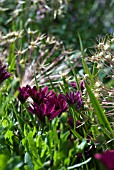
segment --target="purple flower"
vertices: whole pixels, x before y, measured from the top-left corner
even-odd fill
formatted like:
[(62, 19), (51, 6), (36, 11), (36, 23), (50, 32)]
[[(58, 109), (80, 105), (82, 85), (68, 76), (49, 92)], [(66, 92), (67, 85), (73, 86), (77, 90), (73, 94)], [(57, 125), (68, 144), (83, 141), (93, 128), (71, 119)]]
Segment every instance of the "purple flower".
[(75, 89), (77, 89), (76, 82), (72, 81), (71, 83), (70, 81), (70, 85)]
[(6, 79), (10, 77), (11, 75), (8, 71), (7, 73), (6, 66), (2, 66), (1, 62), (0, 65), (0, 84)]
[(79, 91), (75, 92), (77, 93), (71, 92), (68, 94), (67, 92), (66, 95), (62, 94), (61, 94), (64, 100), (71, 106), (75, 106), (76, 109), (80, 109), (82, 106), (83, 102), (82, 97), (82, 93)]
[(48, 102), (52, 105), (54, 105), (54, 112), (49, 116), (49, 120), (51, 120), (55, 117), (60, 115), (61, 114), (65, 111), (67, 110), (67, 106), (66, 102), (63, 98), (61, 94), (57, 97), (55, 93), (54, 95), (53, 95), (49, 97), (47, 102)]
[[(84, 88), (85, 90), (85, 85), (83, 80), (82, 80), (79, 85), (82, 92), (83, 92)], [(74, 81), (70, 82), (70, 85), (75, 89), (77, 89), (76, 82), (72, 82)]]
[(32, 105), (28, 106), (28, 110), (33, 114), (36, 114), (39, 120), (41, 121), (45, 121), (45, 116), (47, 116), (49, 120), (51, 120), (56, 117), (60, 115), (62, 112), (66, 111), (67, 108), (66, 103), (61, 96), (61, 95), (58, 96), (58, 98), (54, 92), (53, 94), (49, 96), (50, 95), (45, 96), (48, 97), (44, 99), (46, 100), (43, 100), (43, 102), (39, 104), (39, 103), (34, 102)]
[(108, 170), (114, 170), (114, 150), (108, 150), (100, 154), (99, 153), (95, 154), (95, 158), (101, 161), (107, 169)]
[(80, 88), (83, 93), (84, 88), (85, 90), (85, 85), (83, 79), (80, 83)]
[(35, 103), (30, 106), (28, 106), (28, 111), (32, 113), (32, 114), (36, 114), (36, 115), (41, 122), (45, 122), (45, 117), (46, 115), (49, 119), (50, 117), (50, 116), (54, 111), (54, 106), (52, 105), (46, 104), (44, 103), (40, 104), (40, 106), (36, 103)]
[(24, 103), (29, 96), (29, 94), (27, 92), (27, 87), (21, 87), (23, 88), (19, 87), (18, 91), (19, 90), (18, 98), (22, 104)]
[[(70, 117), (68, 119), (68, 124), (73, 128), (74, 128), (74, 124), (73, 119), (74, 118)], [(82, 125), (81, 124), (80, 120), (77, 120), (76, 122), (76, 126)]]
[(32, 89), (29, 85), (26, 86), (27, 90), (27, 91), (29, 95), (33, 100), (35, 102), (38, 104), (42, 103), (44, 100), (45, 99), (51, 95), (54, 93), (52, 91), (48, 92), (48, 87), (46, 86), (45, 88), (41, 89), (38, 91), (36, 86), (35, 85)]
[(48, 91), (48, 87), (46, 86), (45, 88), (41, 89), (38, 91), (36, 86), (35, 85), (32, 89), (28, 84), (26, 87), (19, 88), (19, 92), (18, 99), (22, 102), (20, 103), (24, 103), (28, 97), (31, 97), (33, 101), (33, 103), (28, 106), (28, 111), (32, 113), (32, 114), (36, 114), (39, 120), (41, 121), (45, 121), (45, 116), (47, 116), (49, 120), (51, 120), (57, 116), (58, 116), (63, 112), (67, 110), (67, 106), (66, 102), (63, 98), (62, 95), (58, 95), (58, 97), (57, 97), (55, 92), (51, 91), (53, 90)]
[(69, 117), (68, 119), (68, 123), (73, 129), (74, 127), (74, 123), (72, 117)]

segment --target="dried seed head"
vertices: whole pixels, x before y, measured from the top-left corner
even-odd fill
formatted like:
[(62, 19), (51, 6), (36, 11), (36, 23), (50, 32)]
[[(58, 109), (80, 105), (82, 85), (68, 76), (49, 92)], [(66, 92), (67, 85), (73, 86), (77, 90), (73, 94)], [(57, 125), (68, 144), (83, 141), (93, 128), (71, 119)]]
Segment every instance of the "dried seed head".
[(83, 94), (86, 94), (87, 91), (86, 88), (83, 90)]
[(110, 97), (113, 96), (113, 92), (108, 92), (108, 93)]
[(13, 39), (8, 39), (7, 42), (10, 43), (11, 43), (15, 42), (16, 38), (11, 38)]
[(23, 58), (21, 61), (20, 59), (20, 64), (24, 64), (25, 62), (25, 60)]
[(27, 33), (31, 35), (33, 35), (37, 33), (39, 31), (35, 30), (37, 31), (31, 31), (30, 28), (28, 28)]
[(101, 83), (100, 82), (96, 82), (95, 85), (97, 87), (101, 87)]
[(112, 44), (114, 42), (114, 38), (112, 38), (111, 40)]
[(105, 54), (101, 51), (98, 55), (101, 57)]
[(98, 64), (97, 67), (99, 69), (103, 68), (102, 67), (102, 64)]
[(87, 103), (90, 103), (90, 98), (88, 98), (87, 101)]
[(112, 62), (114, 62), (114, 58), (113, 57)]
[(105, 43), (99, 43), (97, 46), (97, 48), (103, 48), (104, 44)]
[(96, 61), (96, 57), (94, 56), (92, 56), (91, 59), (93, 62)]
[(104, 50), (106, 51), (110, 49), (110, 47), (109, 43), (106, 43), (104, 46)]
[(90, 108), (90, 106), (86, 103), (87, 104), (84, 104), (85, 109), (86, 108)]
[(111, 55), (106, 55), (105, 58), (107, 59), (111, 59)]
[(101, 91), (103, 89), (100, 88), (96, 88), (94, 92), (96, 92), (96, 93)]
[(99, 98), (100, 97), (99, 93), (95, 92), (94, 94), (96, 98)]
[(85, 81), (88, 77), (89, 79), (89, 74), (85, 74), (84, 77)]

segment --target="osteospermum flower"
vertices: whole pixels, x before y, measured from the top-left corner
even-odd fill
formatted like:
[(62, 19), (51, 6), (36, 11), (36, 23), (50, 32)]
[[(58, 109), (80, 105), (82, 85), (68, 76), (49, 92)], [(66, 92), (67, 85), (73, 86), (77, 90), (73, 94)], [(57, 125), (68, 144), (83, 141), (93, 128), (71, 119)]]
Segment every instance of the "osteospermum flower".
[(27, 91), (27, 87), (21, 87), (23, 88), (19, 87), (18, 91), (19, 90), (18, 98), (22, 104), (24, 103), (29, 96), (28, 92)]
[[(84, 88), (85, 90), (85, 85), (83, 80), (82, 80), (79, 85), (81, 91), (83, 92)], [(70, 85), (75, 89), (77, 89), (77, 87), (76, 82), (72, 81), (71, 83), (70, 81)], [(88, 82), (88, 84), (89, 84), (89, 83)]]
[(69, 94), (67, 92), (66, 95), (62, 94), (63, 99), (71, 106), (75, 106), (76, 109), (80, 109), (82, 106), (83, 102), (82, 98), (82, 94), (81, 91), (78, 91), (75, 93), (71, 91)]
[(54, 106), (54, 112), (49, 116), (49, 120), (51, 120), (57, 116), (58, 116), (67, 110), (67, 106), (66, 102), (63, 98), (61, 94), (60, 95), (59, 94), (57, 98), (56, 93), (48, 97), (47, 103), (49, 103), (49, 104)]
[(0, 65), (0, 84), (5, 80), (11, 76), (11, 74), (6, 70), (6, 66), (2, 66), (1, 62)]
[(53, 92), (52, 91), (48, 92), (48, 87), (47, 86), (42, 89), (39, 90), (39, 92), (37, 88), (35, 85), (32, 89), (28, 84), (26, 87), (27, 88), (27, 92), (29, 95), (33, 100), (35, 102), (38, 104), (42, 103), (44, 100), (45, 99), (49, 96), (53, 94)]
[(32, 114), (36, 114), (39, 120), (41, 121), (45, 121), (45, 116), (48, 117), (49, 120), (51, 120), (58, 116), (63, 112), (67, 110), (67, 107), (65, 99), (64, 101), (63, 99), (61, 95), (60, 94), (57, 98), (56, 93), (53, 93), (53, 94), (49, 96), (49, 95), (45, 97), (45, 100), (41, 101), (43, 102), (39, 104), (39, 102), (35, 102), (31, 105), (28, 106), (28, 111), (32, 113)]
[(99, 153), (95, 154), (95, 158), (101, 161), (103, 164), (107, 169), (108, 170), (114, 170), (114, 150), (108, 150), (100, 154)]
[(54, 113), (54, 105), (48, 104), (49, 103), (44, 104), (46, 103), (41, 103), (40, 106), (36, 103), (31, 104), (33, 105), (28, 106), (28, 111), (31, 112), (31, 113), (36, 115), (41, 122), (45, 122), (45, 116), (47, 116), (51, 121), (50, 116), (51, 115)]

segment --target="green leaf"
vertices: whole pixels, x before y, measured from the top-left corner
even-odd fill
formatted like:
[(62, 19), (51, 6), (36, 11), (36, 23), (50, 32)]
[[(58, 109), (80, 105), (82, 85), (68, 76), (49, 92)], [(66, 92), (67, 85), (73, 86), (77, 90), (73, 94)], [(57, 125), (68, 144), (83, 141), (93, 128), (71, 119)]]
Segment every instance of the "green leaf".
[(72, 65), (72, 63), (70, 62), (69, 58), (67, 58), (69, 62), (69, 64), (73, 73), (75, 78), (76, 84), (77, 89), (80, 90), (80, 89), (77, 76), (74, 68)]
[(89, 75), (91, 83), (92, 86), (94, 83), (93, 77), (89, 69), (87, 64), (83, 58), (82, 57), (82, 62), (84, 69), (85, 73)]
[(6, 155), (2, 154), (0, 154), (0, 170), (6, 170), (7, 164), (6, 163), (8, 159)]
[(27, 137), (28, 138), (29, 148), (32, 152), (35, 158), (36, 156), (36, 159), (38, 155), (35, 144), (33, 137), (33, 133), (34, 132), (30, 131)]
[(29, 169), (29, 170), (33, 170), (34, 168), (33, 169), (33, 164), (31, 158), (27, 152), (25, 153), (24, 162), (28, 165)]
[(92, 69), (92, 73), (93, 77), (97, 75), (99, 70), (98, 71), (97, 64), (96, 62), (95, 62)]
[(77, 130), (74, 130), (68, 123), (67, 125), (74, 135), (76, 137), (82, 141), (83, 139), (83, 138), (80, 134), (75, 131)]
[(64, 75), (62, 75), (62, 78), (64, 86), (65, 92), (69, 92), (69, 88), (68, 83), (66, 80)]
[(112, 133), (112, 129), (106, 116), (102, 107), (101, 107), (99, 102), (95, 97), (92, 91), (88, 85), (87, 82), (85, 82), (86, 88), (90, 98), (92, 104), (96, 114), (98, 118), (100, 124), (105, 128), (107, 128), (108, 131)]
[(79, 33), (77, 33), (78, 35), (80, 45), (80, 49), (82, 53), (83, 57), (84, 55), (84, 50), (82, 42), (81, 37)]
[(91, 161), (92, 158), (88, 158), (87, 160), (81, 163), (68, 167), (67, 170), (75, 169), (76, 168), (80, 167), (85, 164), (86, 164)]
[(83, 139), (80, 145), (77, 146), (77, 152), (79, 153), (83, 151), (85, 146), (86, 146), (87, 142), (86, 139)]
[(12, 138), (14, 135), (12, 131), (8, 130), (7, 131), (5, 135), (5, 139), (10, 139), (8, 140), (12, 143), (10, 144), (13, 144), (13, 142)]
[(5, 118), (2, 122), (2, 126), (5, 128), (7, 128), (9, 124), (8, 120), (6, 119)]

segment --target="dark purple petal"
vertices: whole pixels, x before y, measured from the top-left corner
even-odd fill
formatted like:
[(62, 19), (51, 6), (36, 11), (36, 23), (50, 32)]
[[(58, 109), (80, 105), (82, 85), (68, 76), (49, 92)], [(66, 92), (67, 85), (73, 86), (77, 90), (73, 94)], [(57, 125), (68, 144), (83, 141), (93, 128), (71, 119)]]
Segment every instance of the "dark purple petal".
[(80, 83), (80, 88), (83, 93), (84, 88), (85, 90), (85, 85), (83, 79)]
[(41, 103), (45, 101), (43, 100), (48, 100), (48, 96), (49, 97), (53, 94), (52, 91), (48, 92), (48, 87), (46, 86), (45, 88), (41, 89), (38, 91), (37, 87), (35, 85), (32, 89), (30, 86), (27, 86), (27, 91), (30, 96), (33, 100), (35, 102), (38, 104), (42, 104)]
[(2, 66), (1, 62), (0, 64), (0, 84), (5, 80), (11, 76), (12, 75), (8, 72), (7, 71), (5, 66)]
[(67, 104), (65, 100), (63, 98), (61, 94), (60, 94), (57, 99), (56, 105), (57, 104), (58, 104), (58, 108), (62, 110), (63, 112), (67, 110)]
[(18, 98), (22, 104), (24, 103), (29, 96), (28, 91), (27, 93), (27, 88), (25, 87), (21, 87), (23, 88), (19, 87), (18, 91), (19, 90)]
[(78, 93), (75, 93), (71, 91), (69, 94), (67, 92), (65, 96), (64, 94), (61, 95), (62, 97), (69, 105), (74, 106), (75, 104), (76, 108), (76, 109), (80, 109), (82, 106), (83, 102), (82, 97), (82, 93), (79, 91), (76, 92)]
[(99, 153), (95, 154), (95, 158), (99, 160), (103, 163), (105, 167), (107, 167), (108, 170), (114, 170), (114, 150), (108, 150), (100, 154)]
[(36, 115), (40, 121), (44, 121), (44, 116), (42, 112), (40, 107), (35, 103), (29, 106), (27, 107), (29, 108), (27, 108), (29, 112)]
[(70, 85), (75, 89), (77, 89), (76, 84), (76, 82), (72, 82), (74, 81), (70, 82)]
[[(82, 80), (79, 85), (82, 92), (85, 88), (85, 85), (83, 80)], [(76, 82), (70, 82), (70, 85), (75, 89), (77, 89)]]
[(69, 117), (68, 119), (68, 123), (73, 129), (74, 127), (74, 123), (72, 117)]
[[(74, 124), (73, 119), (72, 117), (69, 117), (68, 120), (69, 125), (73, 128), (74, 128)], [(80, 120), (77, 120), (76, 122), (76, 126), (82, 125), (81, 124)]]
[(48, 87), (47, 86), (42, 89), (42, 91), (45, 93), (43, 94), (47, 94), (48, 90)]
[(27, 88), (27, 92), (33, 100), (34, 102), (38, 102), (39, 103), (40, 98), (40, 94), (37, 90), (37, 87), (35, 85), (32, 89), (28, 84), (26, 87)]
[(27, 108), (30, 113), (35, 114), (34, 108), (30, 106), (27, 107)]
[(48, 115), (49, 120), (51, 120), (58, 116), (62, 113), (62, 112), (61, 108), (60, 110), (55, 111)]

